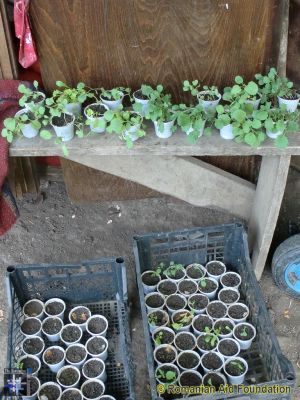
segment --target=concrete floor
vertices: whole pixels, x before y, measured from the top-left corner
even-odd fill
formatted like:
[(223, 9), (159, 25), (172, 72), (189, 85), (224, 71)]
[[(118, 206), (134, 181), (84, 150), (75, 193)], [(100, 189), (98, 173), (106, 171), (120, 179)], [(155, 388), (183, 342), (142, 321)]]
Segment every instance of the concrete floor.
[[(131, 326), (134, 349), (136, 356), (134, 360), (138, 373), (138, 382), (136, 386), (137, 400), (150, 400), (147, 382), (147, 370), (145, 358), (144, 341), (139, 313), (135, 282), (134, 261), (132, 251), (132, 238), (133, 234), (155, 231), (165, 231), (198, 226), (216, 225), (235, 221), (234, 217), (220, 211), (198, 208), (164, 198), (122, 202), (75, 205), (70, 203), (67, 197), (64, 185), (60, 183), (47, 184), (43, 187), (44, 201), (37, 204), (28, 198), (19, 202), (21, 216), (17, 223), (9, 233), (0, 239), (0, 274), (2, 284), (0, 294), (0, 349), (0, 375), (5, 364), (7, 317), (6, 295), (4, 289), (4, 278), (6, 267), (10, 264), (71, 262), (108, 256), (124, 256), (126, 260), (132, 316)], [(299, 301), (292, 301), (278, 290), (274, 284), (270, 272), (266, 270), (260, 283), (284, 353), (293, 361), (296, 371), (300, 373), (300, 312)], [(115, 205), (121, 206), (120, 217), (116, 211)], [(300, 392), (297, 393), (295, 399), (300, 399)]]

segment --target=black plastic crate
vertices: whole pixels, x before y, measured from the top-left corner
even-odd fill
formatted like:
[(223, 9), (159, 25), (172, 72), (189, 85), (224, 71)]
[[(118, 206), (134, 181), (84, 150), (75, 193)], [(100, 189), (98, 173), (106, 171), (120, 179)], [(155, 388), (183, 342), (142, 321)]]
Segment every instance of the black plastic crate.
[[(257, 336), (250, 349), (241, 354), (246, 359), (249, 365), (249, 370), (246, 376), (245, 385), (271, 386), (276, 385), (288, 386), (292, 390), (295, 385), (295, 373), (292, 365), (282, 353), (280, 348), (250, 261), (247, 240), (247, 235), (242, 225), (237, 223), (217, 226), (189, 229), (165, 233), (154, 233), (135, 236), (134, 241), (134, 251), (136, 263), (137, 280), (146, 342), (146, 347), (152, 400), (158, 399), (155, 375), (152, 340), (149, 331), (141, 275), (144, 271), (152, 268), (162, 262), (168, 263), (172, 261), (186, 265), (193, 263), (205, 264), (210, 261), (215, 260), (224, 261), (228, 269), (239, 273), (243, 280), (240, 288), (242, 300), (249, 306), (250, 312), (249, 320), (257, 328)], [(190, 399), (201, 400), (205, 397), (206, 400), (228, 399), (255, 400), (259, 399), (272, 400), (288, 400), (292, 398), (291, 394), (286, 395), (280, 394), (246, 394), (241, 392), (233, 394), (216, 394), (201, 396), (191, 396)]]
[[(22, 308), (26, 301), (33, 298), (38, 298), (45, 301), (53, 297), (59, 297), (67, 303), (66, 317), (72, 307), (79, 304), (89, 307), (92, 314), (101, 313), (108, 319), (109, 324), (107, 333), (108, 347), (108, 358), (106, 362), (106, 368), (107, 372), (106, 393), (114, 396), (119, 400), (134, 400), (133, 385), (133, 366), (131, 358), (127, 300), (127, 288), (126, 273), (123, 258), (105, 259), (91, 261), (85, 261), (79, 264), (69, 265), (21, 265), (7, 268), (7, 283), (10, 312), (8, 343), (8, 367), (13, 367), (21, 354), (21, 342), (24, 338), (20, 331), (20, 325), (24, 319)], [(42, 383), (55, 379), (55, 375), (43, 363), (39, 376)], [(60, 342), (52, 343), (45, 341), (46, 345), (60, 345)], [(88, 334), (84, 332), (83, 341), (88, 340)]]

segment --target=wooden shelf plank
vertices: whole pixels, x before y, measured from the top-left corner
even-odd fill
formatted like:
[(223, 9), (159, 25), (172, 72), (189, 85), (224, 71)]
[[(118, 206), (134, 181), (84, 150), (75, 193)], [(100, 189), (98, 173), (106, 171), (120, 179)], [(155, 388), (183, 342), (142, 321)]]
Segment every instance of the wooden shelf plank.
[[(78, 156), (83, 155), (124, 155), (128, 156), (133, 155), (166, 155), (189, 156), (242, 156), (259, 155), (263, 156), (268, 155), (300, 155), (300, 134), (289, 134), (289, 145), (284, 149), (277, 149), (272, 139), (266, 140), (263, 145), (257, 148), (252, 148), (245, 144), (239, 144), (234, 141), (221, 139), (216, 130), (210, 138), (204, 137), (200, 138), (196, 144), (190, 144), (187, 140), (186, 135), (180, 131), (176, 132), (170, 139), (159, 139), (154, 133), (153, 129), (149, 128), (146, 137), (142, 138), (135, 142), (133, 149), (129, 150), (124, 143), (119, 140), (116, 135), (104, 134), (100, 134), (90, 135), (84, 138), (80, 139), (76, 137), (72, 140), (65, 143), (69, 150), (70, 154)], [(46, 141), (38, 137), (31, 139), (27, 139), (22, 137), (14, 141), (10, 147), (10, 156), (14, 157), (19, 156), (62, 156), (62, 151), (59, 145), (55, 144), (53, 139)]]

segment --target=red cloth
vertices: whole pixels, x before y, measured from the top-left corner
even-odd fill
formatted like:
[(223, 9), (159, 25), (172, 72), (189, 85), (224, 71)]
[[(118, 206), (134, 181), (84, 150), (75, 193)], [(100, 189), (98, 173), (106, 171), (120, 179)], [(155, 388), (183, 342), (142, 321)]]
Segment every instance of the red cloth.
[[(6, 181), (5, 181), (8, 171), (8, 142), (0, 135), (0, 236), (7, 232), (16, 221), (18, 216), (18, 211), (13, 197), (11, 194)], [(4, 118), (13, 117), (19, 108), (18, 101), (21, 96), (17, 89), (21, 81), (4, 80), (0, 80), (0, 132), (2, 131)]]

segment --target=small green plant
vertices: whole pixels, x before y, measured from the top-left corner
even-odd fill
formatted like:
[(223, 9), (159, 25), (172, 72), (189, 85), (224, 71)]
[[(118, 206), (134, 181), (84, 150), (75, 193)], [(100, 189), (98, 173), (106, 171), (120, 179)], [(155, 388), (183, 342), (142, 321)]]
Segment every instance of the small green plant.
[(210, 344), (211, 347), (215, 347), (216, 344), (218, 339), (217, 335), (216, 335), (213, 333), (209, 334), (211, 333), (206, 333), (205, 335), (205, 339), (204, 339), (207, 344)]
[(167, 268), (167, 266), (163, 263), (162, 262), (160, 263), (154, 268), (153, 272), (153, 276), (162, 276), (165, 271)]
[(264, 122), (264, 126), (267, 131), (274, 133), (283, 132), (275, 139), (275, 143), (278, 148), (285, 148), (288, 144), (288, 139), (285, 134), (289, 132), (294, 132), (298, 131), (299, 127), (299, 112), (290, 113), (286, 111), (284, 106), (281, 108), (275, 108), (268, 110), (268, 116)]
[(199, 284), (201, 288), (206, 288), (207, 286), (207, 282), (205, 278), (204, 278), (200, 280), (199, 283)]
[(227, 325), (226, 324), (225, 329), (226, 331), (231, 332), (233, 330), (232, 327), (231, 327)]
[(129, 95), (130, 97), (131, 89), (129, 88), (121, 87), (117, 87), (109, 90), (102, 88), (101, 89), (101, 97), (105, 99), (106, 100), (113, 101), (117, 101), (123, 98), (124, 95)]
[(184, 271), (184, 266), (182, 264), (178, 264), (174, 262), (170, 262), (169, 267), (165, 270), (167, 276), (170, 277), (175, 277), (178, 271)]
[(240, 336), (243, 337), (247, 337), (248, 335), (248, 329), (245, 325), (240, 333)]
[(37, 107), (39, 105), (35, 104), (38, 103), (44, 100), (43, 95), (40, 94), (42, 93), (38, 91), (38, 82), (35, 80), (33, 83), (35, 90), (33, 90), (22, 84), (21, 83), (18, 87), (19, 94), (20, 93), (24, 95), (19, 99), (19, 104), (22, 108), (23, 107), (27, 104), (29, 109), (31, 110)]
[(174, 330), (178, 330), (185, 326), (190, 324), (190, 323), (193, 318), (194, 314), (191, 310), (191, 312), (187, 311), (188, 312), (182, 312), (179, 319), (177, 319), (177, 321), (172, 323), (172, 326)]
[(15, 364), (15, 368), (21, 370), (23, 370), (24, 364), (23, 362), (16, 362)]
[(163, 335), (163, 331), (161, 331), (157, 334), (156, 334), (155, 338), (154, 342), (155, 340), (156, 345), (161, 345), (162, 343)]
[(210, 377), (207, 382), (209, 386), (213, 386), (212, 380)]
[(183, 91), (188, 91), (193, 95), (191, 96), (196, 96), (201, 100), (208, 101), (212, 101), (216, 100), (220, 96), (218, 88), (215, 86), (210, 86), (204, 85), (202, 90), (201, 91), (199, 90), (201, 86), (199, 81), (198, 80), (194, 80), (191, 82), (187, 80), (186, 79), (183, 83)]
[(188, 107), (184, 104), (182, 104), (173, 107), (177, 114), (176, 120), (177, 124), (184, 132), (188, 134), (188, 141), (191, 143), (195, 143), (200, 136), (204, 133), (207, 137), (211, 135), (211, 127), (204, 128), (207, 118), (207, 116), (204, 111), (201, 105), (198, 105), (194, 107)]
[(245, 368), (244, 364), (240, 361), (231, 361), (227, 364), (230, 365), (231, 365), (238, 368), (241, 372), (244, 372)]
[(231, 103), (235, 103), (244, 104), (247, 100), (254, 101), (259, 97), (259, 88), (257, 84), (253, 81), (247, 82), (249, 83), (244, 83), (244, 79), (240, 76), (235, 76), (235, 83), (232, 87), (228, 87), (224, 88), (223, 99)]
[(157, 322), (158, 322), (158, 318), (157, 315), (152, 313), (152, 315), (151, 313), (148, 317), (148, 321), (150, 325), (156, 326)]
[(106, 129), (108, 133), (116, 133), (120, 139), (126, 142), (128, 148), (133, 148), (133, 142), (132, 135), (139, 137), (143, 137), (146, 133), (142, 126), (143, 121), (143, 117), (139, 114), (135, 112), (130, 111), (116, 110), (109, 110), (104, 113), (104, 118), (109, 123)]
[(176, 381), (177, 375), (175, 371), (169, 370), (165, 371), (161, 369), (158, 369), (156, 375), (156, 376), (158, 379), (162, 379), (167, 382), (174, 382), (175, 379)]
[(268, 75), (256, 74), (255, 77), (260, 88), (260, 92), (262, 93), (262, 102), (264, 103), (268, 101), (274, 101), (277, 96), (290, 100), (297, 99), (298, 95), (293, 83), (288, 78), (279, 76), (275, 68), (271, 68), (267, 74)]

